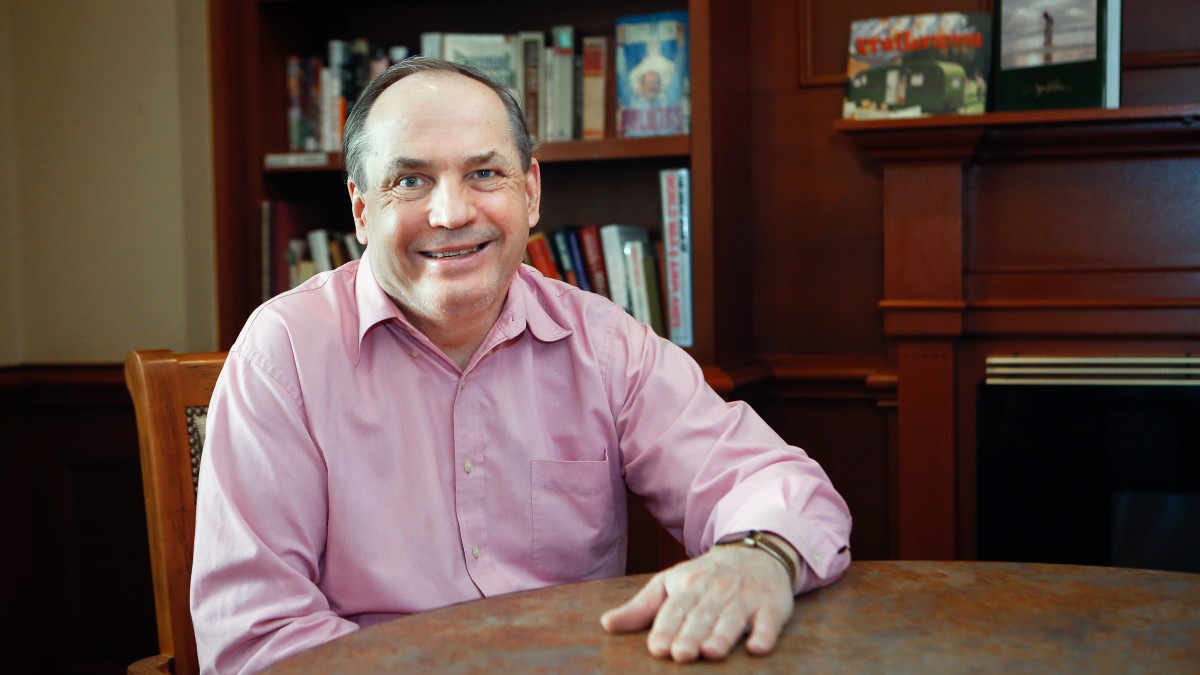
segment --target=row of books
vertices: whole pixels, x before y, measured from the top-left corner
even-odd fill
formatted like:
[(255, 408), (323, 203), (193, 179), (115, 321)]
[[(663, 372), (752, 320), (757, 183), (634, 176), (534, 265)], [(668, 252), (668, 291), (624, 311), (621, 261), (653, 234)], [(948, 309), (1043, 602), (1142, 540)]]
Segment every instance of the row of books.
[(580, 35), (573, 25), (553, 25), (548, 32), (527, 30), (515, 34), (430, 32), (421, 34), (421, 53), (478, 67), (511, 90), (522, 105), (530, 131), (541, 141), (594, 140), (609, 137), (633, 137), (681, 134), (690, 132), (690, 76), (687, 11), (618, 17), (612, 35)]
[(389, 66), (408, 56), (408, 48), (403, 46), (384, 46), (364, 38), (351, 40), (335, 39), (328, 40), (326, 56), (289, 55), (286, 60), (286, 79), (289, 152), (339, 152), (346, 118), (359, 94), (368, 83)]
[(353, 232), (328, 227), (329, 223), (337, 222), (336, 217), (345, 218), (344, 214), (330, 212), (314, 203), (283, 200), (263, 200), (261, 207), (261, 279), (262, 297), (263, 301), (299, 285), (317, 273), (334, 269), (349, 261), (361, 258), (364, 249)]
[(894, 16), (853, 21), (850, 27), (849, 54), (843, 117), (857, 119), (900, 118), (939, 115), (981, 114), (990, 111), (1096, 107), (1119, 108), (1120, 92), (1121, 0), (998, 0), (993, 13), (947, 13)]
[[(531, 132), (541, 141), (595, 140), (604, 138), (687, 134), (690, 130), (690, 77), (687, 11), (618, 17), (612, 35), (581, 35), (573, 25), (553, 25), (548, 32), (533, 30), (514, 34), (486, 33), (425, 32), (420, 35), (420, 53), (478, 67), (509, 88), (521, 104)], [(359, 93), (380, 72), (409, 54), (407, 46), (384, 47), (361, 38), (353, 40), (330, 39), (326, 56), (289, 55), (286, 62), (287, 104), (289, 152), (338, 152), (345, 120)]]
[(659, 172), (662, 197), (662, 239), (652, 242), (649, 230), (637, 225), (613, 224), (563, 227), (550, 233), (535, 232), (530, 236), (526, 261), (547, 277), (560, 279), (578, 287), (608, 297), (640, 321), (649, 325), (659, 334), (684, 347), (693, 346), (691, 274), (690, 173), (688, 169), (672, 169)]

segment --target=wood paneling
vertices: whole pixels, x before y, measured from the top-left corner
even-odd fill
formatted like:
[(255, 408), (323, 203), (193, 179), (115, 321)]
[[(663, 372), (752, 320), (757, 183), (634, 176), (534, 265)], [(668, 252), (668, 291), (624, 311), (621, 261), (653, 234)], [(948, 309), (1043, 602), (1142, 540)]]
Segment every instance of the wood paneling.
[[(902, 484), (892, 491), (890, 506), (856, 499), (855, 522), (897, 525), (889, 550), (906, 555), (974, 555), (974, 388), (982, 374), (983, 355), (1040, 348), (1053, 353), (1117, 350), (1145, 353), (1200, 348), (1200, 277), (1197, 273), (1200, 212), (1196, 118), (1200, 116), (1200, 6), (1188, 0), (1154, 0), (1124, 4), (1122, 110), (1041, 112), (1042, 126), (1019, 113), (992, 114), (987, 129), (968, 118), (883, 123), (893, 129), (875, 135), (861, 122), (850, 135), (840, 117), (849, 21), (858, 18), (935, 11), (989, 11), (993, 2), (926, 3), (918, 0), (840, 4), (829, 0), (765, 0), (749, 4), (755, 41), (750, 53), (753, 90), (751, 121), (754, 331), (756, 353), (774, 358), (837, 359), (846, 354), (875, 354), (892, 364), (901, 391), (893, 428), (876, 428), (869, 438), (852, 434), (838, 450), (866, 467), (888, 466)], [(767, 401), (766, 407), (784, 417), (800, 416), (823, 401)], [(951, 504), (958, 515), (948, 520), (933, 513)]]
[(4, 532), (5, 552), (0, 562), (0, 640), (4, 646), (0, 673), (121, 673), (134, 660), (154, 651), (156, 640), (135, 422), (119, 365), (105, 366), (28, 366), (0, 370), (0, 480), (0, 532)]

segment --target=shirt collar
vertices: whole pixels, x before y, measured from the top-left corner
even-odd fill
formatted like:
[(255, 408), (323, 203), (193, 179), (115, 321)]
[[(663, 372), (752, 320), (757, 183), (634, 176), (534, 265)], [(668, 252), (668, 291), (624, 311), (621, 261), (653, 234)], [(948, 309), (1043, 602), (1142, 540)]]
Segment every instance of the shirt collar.
[[(533, 269), (522, 264), (513, 278), (504, 304), (492, 332), (493, 337), (498, 333), (508, 340), (519, 336), (527, 327), (535, 338), (543, 342), (553, 342), (564, 338), (574, 332), (560, 324), (549, 314), (538, 300), (538, 295), (553, 293), (561, 295), (569, 289), (560, 290), (543, 284), (538, 284), (531, 273)], [(364, 254), (359, 263), (355, 285), (355, 295), (358, 312), (357, 335), (346, 335), (347, 349), (353, 363), (358, 363), (366, 334), (376, 325), (394, 320), (412, 332), (417, 332), (395, 303), (380, 286), (374, 275), (369, 256)]]

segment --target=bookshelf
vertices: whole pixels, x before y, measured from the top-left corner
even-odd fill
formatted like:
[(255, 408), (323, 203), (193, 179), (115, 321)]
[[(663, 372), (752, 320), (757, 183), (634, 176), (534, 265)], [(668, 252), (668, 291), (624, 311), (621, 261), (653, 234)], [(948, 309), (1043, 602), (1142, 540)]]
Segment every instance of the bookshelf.
[(692, 173), (693, 282), (695, 345), (690, 351), (717, 383), (741, 382), (746, 378), (729, 375), (750, 361), (750, 292), (743, 280), (749, 276), (750, 247), (740, 202), (749, 191), (747, 79), (740, 67), (748, 47), (748, 13), (737, 3), (713, 0), (614, 0), (567, 3), (545, 0), (501, 4), (464, 0), (401, 6), (370, 0), (339, 2), (321, 0), (212, 0), (209, 7), (212, 53), (218, 295), (221, 348), (230, 347), (251, 311), (261, 302), (262, 237), (261, 206), (263, 200), (316, 201), (332, 220), (328, 227), (350, 231), (352, 226), (339, 153), (317, 153), (304, 157), (287, 156), (284, 62), (288, 54), (324, 54), (328, 39), (365, 37), (418, 50), (420, 33), (431, 30), (467, 32), (514, 32), (571, 23), (579, 35), (610, 34), (618, 16), (674, 10), (689, 11), (692, 83), (692, 133), (688, 136), (545, 143), (537, 156), (544, 166), (543, 218), (537, 229), (551, 231), (562, 225), (617, 222), (661, 228), (657, 171), (687, 165)]

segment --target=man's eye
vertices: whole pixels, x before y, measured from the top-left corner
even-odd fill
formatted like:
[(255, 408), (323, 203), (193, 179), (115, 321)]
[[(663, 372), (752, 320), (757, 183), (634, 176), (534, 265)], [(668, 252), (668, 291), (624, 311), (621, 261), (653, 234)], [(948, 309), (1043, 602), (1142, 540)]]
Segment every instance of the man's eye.
[(404, 188), (413, 188), (420, 187), (423, 182), (420, 177), (414, 176), (406, 176), (397, 181), (396, 186)]
[(490, 179), (495, 177), (498, 175), (496, 171), (491, 169), (483, 169), (479, 170), (475, 170), (472, 174), (475, 179), (484, 180)]

